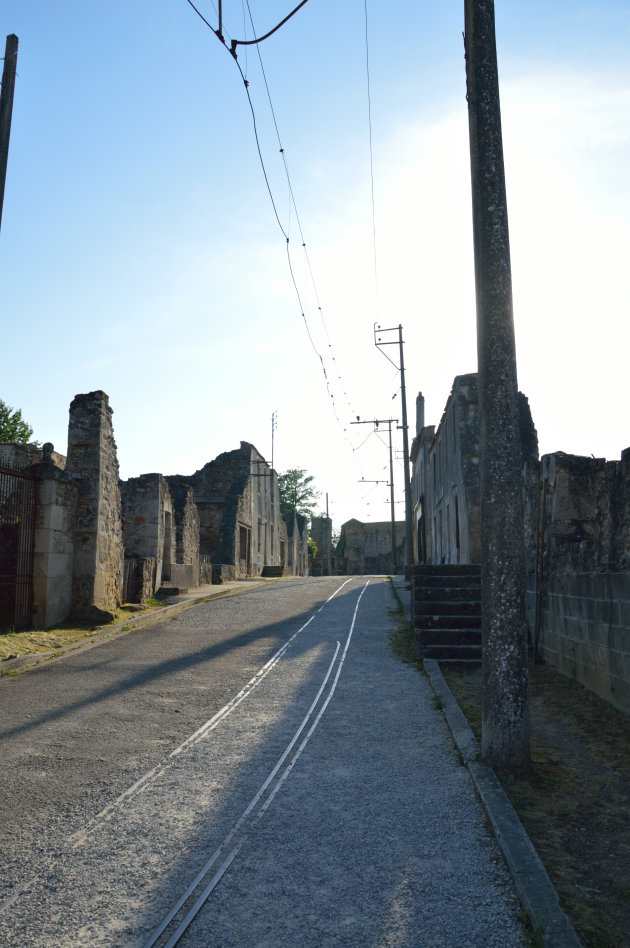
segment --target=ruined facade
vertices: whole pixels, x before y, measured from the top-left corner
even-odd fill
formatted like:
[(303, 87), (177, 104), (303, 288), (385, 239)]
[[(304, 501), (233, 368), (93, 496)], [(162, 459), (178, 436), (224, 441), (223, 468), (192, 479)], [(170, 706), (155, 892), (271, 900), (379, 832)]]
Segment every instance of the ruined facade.
[(240, 448), (220, 455), (188, 478), (176, 476), (167, 478), (173, 492), (185, 481), (190, 485), (199, 520), (199, 553), (214, 563), (232, 567), (235, 578), (261, 575), (265, 566), (284, 568), (287, 564), (287, 531), (280, 510), (277, 475), (254, 446), (246, 442), (241, 442)]
[[(472, 373), (456, 377), (438, 428), (424, 425), (424, 400), (422, 394), (418, 395), (416, 406), (416, 434), (410, 450), (412, 469), (412, 498), (414, 514), (415, 545), (418, 562), (433, 564), (475, 564), (480, 562), (479, 421), (477, 374)], [(526, 398), (519, 393), (520, 422), (524, 461), (536, 462), (538, 457), (537, 437)]]
[(311, 574), (316, 576), (329, 575), (335, 575), (337, 571), (336, 551), (333, 545), (332, 530), (332, 519), (326, 516), (312, 517), (310, 531), (311, 537), (316, 547), (316, 554), (311, 563)]
[(68, 434), (68, 449), (66, 472), (78, 486), (77, 496), (71, 615), (77, 618), (91, 618), (112, 613), (122, 602), (123, 568), (123, 546), (118, 463), (112, 423), (112, 413), (106, 393), (99, 391), (83, 395), (77, 395), (71, 404)]
[[(538, 458), (537, 438), (526, 398), (519, 396), (519, 416), (523, 461), (523, 503), (527, 572), (527, 611), (531, 648), (565, 675), (575, 679), (630, 714), (630, 449), (623, 452), (619, 461), (572, 456), (559, 452)], [(424, 426), (424, 401), (418, 397), (416, 434), (411, 451), (418, 562), (429, 564), (479, 563), (478, 401), (475, 375), (457, 376), (438, 429)]]
[(285, 525), (287, 537), (286, 544), (286, 567), (289, 575), (304, 576), (308, 575), (308, 518), (294, 511), (283, 511), (282, 515)]
[(200, 583), (260, 575), (272, 569), (274, 575), (304, 575), (307, 571), (307, 535), (305, 518), (295, 518), (288, 527), (280, 512), (277, 476), (254, 446), (242, 441), (239, 449), (223, 454), (190, 476), (147, 474), (121, 482), (108, 397), (103, 391), (76, 396), (70, 407), (67, 457), (56, 453), (51, 446), (0, 444), (0, 533), (4, 582), (0, 582), (0, 632), (18, 626), (48, 627), (71, 617), (107, 622), (123, 601), (143, 602), (164, 586), (190, 589)]
[[(366, 523), (353, 519), (342, 525), (340, 538), (337, 548), (338, 563), (343, 564), (341, 571), (346, 575), (359, 575), (363, 574), (388, 575), (393, 572), (392, 551), (392, 521)], [(396, 521), (395, 526), (395, 533), (397, 557), (397, 567), (400, 572), (404, 563), (405, 553), (405, 521)]]

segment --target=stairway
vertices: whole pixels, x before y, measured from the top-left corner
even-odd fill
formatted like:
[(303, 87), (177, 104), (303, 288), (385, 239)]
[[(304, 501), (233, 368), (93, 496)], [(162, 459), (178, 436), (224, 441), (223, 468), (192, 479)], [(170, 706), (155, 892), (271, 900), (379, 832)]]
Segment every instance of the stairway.
[(412, 567), (411, 573), (412, 595), (412, 620), (416, 635), (420, 659), (431, 658), (442, 662), (476, 664), (481, 662), (481, 612), (480, 567), (475, 565), (430, 565), (420, 564)]
[(284, 575), (284, 568), (281, 566), (276, 566), (264, 565), (261, 575), (264, 578), (282, 578)]

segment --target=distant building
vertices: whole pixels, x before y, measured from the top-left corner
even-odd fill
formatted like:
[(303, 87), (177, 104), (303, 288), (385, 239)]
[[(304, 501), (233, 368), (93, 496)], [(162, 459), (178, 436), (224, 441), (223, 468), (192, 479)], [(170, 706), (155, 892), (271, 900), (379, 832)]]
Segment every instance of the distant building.
[[(340, 572), (346, 575), (370, 574), (375, 575), (389, 575), (393, 572), (392, 549), (392, 521), (363, 523), (355, 518), (343, 524), (337, 550), (337, 557)], [(397, 571), (402, 571), (405, 557), (405, 521), (397, 521), (395, 525), (395, 533), (397, 560)]]

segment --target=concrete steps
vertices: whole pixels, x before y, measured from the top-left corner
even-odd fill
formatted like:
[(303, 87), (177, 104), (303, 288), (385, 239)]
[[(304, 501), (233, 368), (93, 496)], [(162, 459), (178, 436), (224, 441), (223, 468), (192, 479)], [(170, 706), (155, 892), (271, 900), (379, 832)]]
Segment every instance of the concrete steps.
[(284, 573), (284, 568), (281, 566), (273, 566), (267, 565), (263, 567), (261, 575), (264, 578), (279, 578), (283, 577)]
[(481, 612), (480, 567), (475, 565), (443, 565), (437, 566), (420, 564), (411, 568), (412, 604), (412, 623), (415, 630), (420, 658), (433, 658), (441, 662), (479, 664), (481, 660)]

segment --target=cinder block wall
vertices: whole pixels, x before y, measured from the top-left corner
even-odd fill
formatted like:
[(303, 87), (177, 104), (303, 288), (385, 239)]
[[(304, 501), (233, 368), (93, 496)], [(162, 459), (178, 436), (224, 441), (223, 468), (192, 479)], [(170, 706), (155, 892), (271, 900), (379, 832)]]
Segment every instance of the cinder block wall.
[[(545, 592), (541, 599), (541, 623), (539, 651), (544, 660), (568, 677), (572, 677), (624, 712), (630, 714), (630, 572), (602, 572), (598, 573), (564, 573), (555, 575), (547, 581)], [(532, 576), (527, 600), (529, 625), (533, 631), (536, 606), (535, 585)]]

